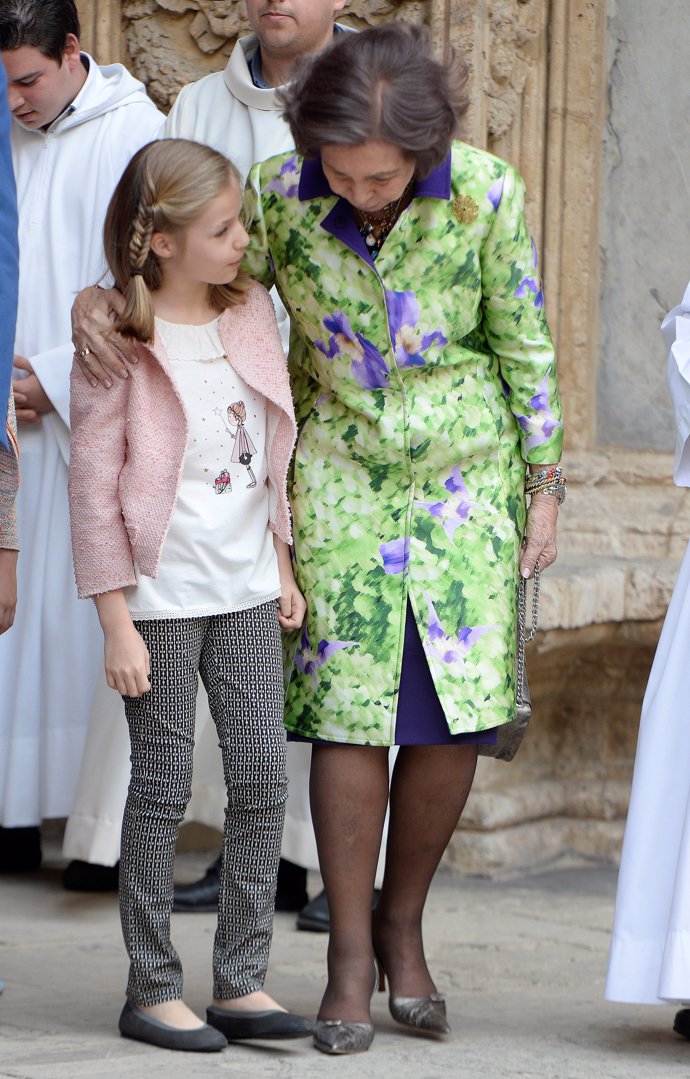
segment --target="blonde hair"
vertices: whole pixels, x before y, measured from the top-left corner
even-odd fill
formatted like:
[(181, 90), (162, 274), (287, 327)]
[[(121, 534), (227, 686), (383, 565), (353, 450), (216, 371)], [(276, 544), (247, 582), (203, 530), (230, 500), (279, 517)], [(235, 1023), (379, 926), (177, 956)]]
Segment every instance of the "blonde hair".
[[(104, 226), (104, 245), (106, 260), (117, 287), (124, 296), (125, 304), (122, 314), (116, 317), (115, 327), (119, 332), (149, 343), (154, 337), (154, 310), (152, 294), (161, 287), (163, 280), (161, 263), (151, 248), (152, 233), (161, 231), (179, 232), (192, 223), (232, 180), (242, 183), (236, 167), (224, 156), (207, 146), (186, 139), (166, 139), (150, 143), (136, 153), (126, 168), (110, 200)], [(209, 284), (209, 303), (220, 310), (244, 302), (244, 294), (251, 285), (251, 279), (240, 271), (229, 284)]]

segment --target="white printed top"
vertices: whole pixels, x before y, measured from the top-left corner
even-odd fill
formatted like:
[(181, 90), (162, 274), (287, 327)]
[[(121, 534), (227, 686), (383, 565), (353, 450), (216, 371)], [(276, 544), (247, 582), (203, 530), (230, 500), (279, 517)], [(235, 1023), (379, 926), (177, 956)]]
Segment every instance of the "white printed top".
[(138, 619), (200, 617), (249, 608), (280, 596), (279, 576), (272, 532), (268, 529), (269, 509), (266, 456), (266, 401), (239, 377), (224, 354), (218, 331), (218, 319), (202, 326), (175, 324), (156, 318), (156, 326), (189, 419), (189, 439), (173, 515), (162, 551), (159, 572), (155, 579), (140, 574), (135, 566), (137, 585), (124, 589), (131, 615)]

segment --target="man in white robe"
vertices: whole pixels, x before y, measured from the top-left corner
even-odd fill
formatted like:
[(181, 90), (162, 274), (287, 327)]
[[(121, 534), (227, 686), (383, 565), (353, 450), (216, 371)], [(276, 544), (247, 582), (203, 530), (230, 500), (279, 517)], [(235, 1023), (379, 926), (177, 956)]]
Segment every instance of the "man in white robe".
[[(16, 190), (12, 165), (9, 132), (10, 118), (6, 92), (6, 80), (2, 64), (0, 64), (0, 634), (7, 632), (13, 624), (17, 601), (16, 568), (19, 547), (15, 507), (18, 479), (17, 445), (11, 382), (18, 288), (18, 261)], [(5, 986), (0, 981), (0, 994)]]
[[(690, 1003), (690, 746), (685, 709), (690, 689), (689, 645), (690, 641), (690, 544), (683, 559), (657, 647), (643, 703), (632, 787), (619, 875), (605, 996), (614, 1002), (657, 1004)], [(682, 300), (664, 319), (661, 328), (669, 352), (667, 372), (676, 421), (675, 484), (690, 488), (690, 283)], [(690, 1039), (690, 1010), (686, 1006), (676, 1013), (673, 1026), (676, 1032)]]
[(11, 398), (11, 376), (17, 301), (18, 263), (16, 192), (11, 157), (9, 135), (10, 119), (7, 101), (5, 72), (0, 63), (0, 635), (11, 627), (16, 609), (16, 569), (18, 546), (15, 507), (18, 473), (14, 427), (14, 407)]
[[(343, 0), (246, 0), (247, 17), (254, 32), (237, 42), (224, 70), (182, 88), (165, 125), (163, 137), (182, 137), (204, 142), (233, 160), (244, 179), (255, 162), (295, 148), (292, 135), (282, 116), (275, 89), (288, 82), (298, 61), (326, 47), (334, 32), (346, 31), (332, 20), (346, 6)], [(107, 834), (110, 847), (115, 833), (113, 824), (124, 806), (129, 776), (129, 748), (125, 734), (105, 729), (102, 722), (89, 733), (79, 793), (66, 835), (65, 855), (83, 858), (85, 847), (78, 848), (72, 840), (78, 830), (85, 843), (90, 831), (93, 850)], [(300, 881), (300, 873), (291, 874), (289, 866), (319, 869), (309, 805), (308, 786), (311, 746), (288, 743), (289, 794), (283, 840), (278, 902), (293, 887), (286, 880)], [(226, 797), (212, 722), (199, 723), (207, 709), (197, 709), (197, 739), (192, 797), (186, 817), (221, 831)], [(116, 371), (123, 366), (98, 335), (104, 327), (103, 316), (90, 296), (75, 306), (75, 341), (82, 344), (87, 333), (99, 338), (97, 354)], [(218, 868), (215, 862), (200, 888), (176, 889), (176, 909), (212, 910), (217, 896)], [(327, 909), (321, 896), (313, 919), (307, 910), (302, 925), (328, 930)], [(286, 352), (288, 346), (289, 322), (275, 290), (273, 296)], [(90, 777), (107, 744), (109, 773), (98, 776), (98, 787)], [(383, 866), (381, 857), (376, 882), (382, 879)]]
[(97, 684), (103, 677), (102, 649), (94, 607), (77, 601), (72, 564), (67, 493), (69, 442), (69, 381), (73, 349), (70, 339), (70, 308), (77, 291), (103, 275), (102, 226), (110, 195), (133, 153), (158, 133), (163, 119), (140, 84), (120, 64), (101, 68), (79, 48), (79, 21), (73, 0), (3, 0), (0, 16), (0, 44), (13, 120), (12, 148), (19, 212), (20, 281), (13, 382), (19, 425), (22, 479), (16, 506), (23, 543), (18, 572), (21, 601), (13, 632), (0, 638), (0, 684), (3, 688), (0, 720), (0, 824), (6, 829), (37, 826), (43, 818), (64, 817), (71, 811), (85, 737)]

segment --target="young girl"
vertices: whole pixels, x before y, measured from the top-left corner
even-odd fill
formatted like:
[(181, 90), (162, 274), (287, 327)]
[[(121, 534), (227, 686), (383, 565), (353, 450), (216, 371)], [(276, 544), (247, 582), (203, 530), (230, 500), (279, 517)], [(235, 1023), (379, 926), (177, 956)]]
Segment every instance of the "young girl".
[[(132, 773), (123, 824), (120, 875), (121, 921), (130, 964), (127, 1000), (119, 1022), (122, 1035), (170, 1048), (211, 1052), (238, 1038), (310, 1035), (313, 1024), (280, 1008), (262, 989), (267, 965), (286, 793), (280, 630), (300, 627), (306, 607), (292, 574), (288, 545), (292, 539), (285, 480), (296, 432), (286, 366), (269, 293), (239, 272), (248, 237), (240, 221), (241, 193), (237, 170), (215, 150), (184, 140), (166, 140), (143, 147), (126, 169), (110, 203), (104, 233), (106, 259), (126, 305), (116, 324), (138, 361), (136, 375), (95, 395), (76, 367), (72, 377), (70, 499), (76, 577), (80, 597), (94, 596), (105, 639), (105, 666), (109, 685), (123, 694), (131, 744)], [(182, 966), (169, 938), (175, 841), (190, 793), (197, 675), (204, 681), (219, 738), (228, 795), (217, 928), (213, 952), (214, 1000), (205, 1025), (182, 1001)], [(246, 467), (218, 407), (239, 410), (251, 439), (256, 485), (246, 485)]]

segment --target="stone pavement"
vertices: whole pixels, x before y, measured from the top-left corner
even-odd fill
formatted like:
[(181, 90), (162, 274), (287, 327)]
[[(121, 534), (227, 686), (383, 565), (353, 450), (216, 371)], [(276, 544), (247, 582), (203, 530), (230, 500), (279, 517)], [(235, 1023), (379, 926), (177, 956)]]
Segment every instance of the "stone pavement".
[[(382, 994), (374, 999), (375, 1042), (368, 1054), (334, 1059), (315, 1052), (308, 1041), (232, 1046), (222, 1053), (205, 1056), (163, 1051), (119, 1038), (116, 1026), (127, 974), (115, 896), (81, 896), (61, 890), (59, 858), (52, 854), (38, 875), (0, 878), (0, 975), (7, 985), (0, 999), (0, 1078), (5, 1079), (199, 1079), (229, 1076), (307, 1079), (314, 1077), (457, 1079), (661, 1079), (690, 1074), (690, 1044), (671, 1033), (673, 1009), (611, 1005), (602, 1000), (615, 882), (613, 868), (578, 862), (526, 877), (494, 882), (439, 872), (432, 888), (425, 925), (427, 952), (437, 984), (447, 997), (452, 1034), (443, 1041), (406, 1032), (390, 1019)], [(326, 936), (294, 931), (294, 915), (277, 915), (268, 987), (279, 1000), (300, 1012), (315, 1014), (323, 987)], [(186, 1000), (201, 1013), (208, 999), (210, 960), (214, 922), (213, 915), (175, 915), (172, 930), (186, 970)], [(177, 859), (180, 879), (194, 879), (207, 857), (185, 854)]]

